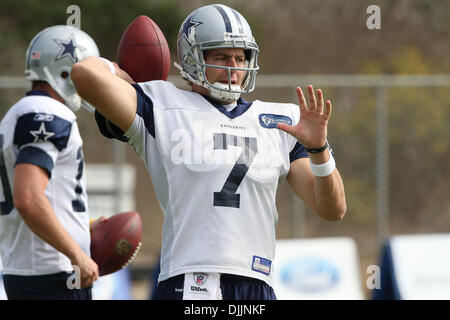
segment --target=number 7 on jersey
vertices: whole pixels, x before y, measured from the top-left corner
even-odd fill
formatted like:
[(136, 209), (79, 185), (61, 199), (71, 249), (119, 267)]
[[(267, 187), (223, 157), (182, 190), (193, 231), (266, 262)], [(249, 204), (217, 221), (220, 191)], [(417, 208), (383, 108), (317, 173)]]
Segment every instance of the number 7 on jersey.
[(222, 133), (214, 133), (214, 149), (227, 150), (229, 146), (242, 147), (242, 150), (238, 158), (226, 180), (220, 192), (214, 192), (214, 196), (213, 205), (226, 207), (239, 208), (240, 206), (240, 194), (236, 193), (238, 188), (248, 171), (257, 152), (257, 139), (254, 137), (245, 137)]

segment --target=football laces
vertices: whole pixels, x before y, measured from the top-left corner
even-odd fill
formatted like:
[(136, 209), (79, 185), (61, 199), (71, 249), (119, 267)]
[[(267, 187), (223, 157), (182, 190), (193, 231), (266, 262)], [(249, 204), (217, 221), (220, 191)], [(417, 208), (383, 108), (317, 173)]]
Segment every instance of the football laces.
[(138, 245), (137, 245), (135, 250), (132, 255), (129, 259), (122, 267), (123, 268), (127, 267), (135, 258), (137, 255), (137, 254), (141, 247), (142, 243), (143, 242), (139, 242)]

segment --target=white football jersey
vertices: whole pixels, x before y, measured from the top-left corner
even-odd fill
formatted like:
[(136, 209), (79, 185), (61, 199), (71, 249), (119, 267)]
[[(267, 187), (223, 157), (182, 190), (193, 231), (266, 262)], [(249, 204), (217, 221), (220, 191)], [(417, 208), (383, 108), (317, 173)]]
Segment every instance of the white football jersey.
[[(128, 141), (143, 160), (150, 174), (164, 217), (162, 236), (161, 269), (159, 281), (184, 273), (195, 272), (210, 272), (234, 274), (260, 279), (271, 285), (272, 263), (275, 253), (275, 229), (278, 217), (275, 200), (277, 187), (281, 179), (287, 175), (291, 161), (300, 157), (307, 157), (305, 150), (294, 138), (275, 127), (278, 122), (296, 124), (299, 119), (299, 107), (293, 104), (268, 103), (257, 101), (250, 103), (239, 98), (237, 106), (230, 111), (213, 100), (196, 93), (177, 89), (172, 83), (161, 81), (153, 81), (134, 85), (138, 94), (138, 108), (134, 122), (120, 139)], [(97, 113), (96, 117), (101, 131), (106, 137), (113, 137), (118, 129)]]
[(1, 175), (0, 196), (1, 205), (0, 226), (0, 255), (3, 261), (3, 274), (28, 275), (40, 275), (73, 270), (70, 260), (36, 235), (29, 229), (13, 205), (12, 196), (15, 164), (28, 163), (41, 167), (48, 172), (50, 178), (45, 193), (60, 222), (86, 254), (90, 256), (90, 241), (89, 224), (82, 144), (82, 140), (77, 126), (75, 114), (64, 105), (56, 100), (48, 96), (42, 91), (29, 91), (27, 95), (12, 106), (0, 123), (0, 171)]

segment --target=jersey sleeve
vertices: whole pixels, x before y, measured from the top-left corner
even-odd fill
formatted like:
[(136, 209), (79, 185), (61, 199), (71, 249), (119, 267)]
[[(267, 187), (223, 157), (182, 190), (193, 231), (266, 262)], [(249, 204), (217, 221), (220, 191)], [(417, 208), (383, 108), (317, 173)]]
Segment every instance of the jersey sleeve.
[(123, 135), (123, 131), (118, 127), (114, 124), (105, 118), (101, 113), (96, 110), (95, 111), (95, 118), (96, 122), (101, 134), (107, 138), (112, 139), (116, 138), (117, 139), (124, 142), (127, 142), (127, 140)]
[(46, 170), (50, 178), (54, 162), (55, 162), (59, 152), (66, 148), (69, 140), (72, 128), (72, 122), (56, 115), (44, 113), (27, 113), (20, 116), (17, 121), (14, 133), (14, 138), (13, 143), (18, 147), (19, 151), (17, 156), (15, 165), (22, 163), (27, 163), (36, 165)]
[(15, 165), (23, 163), (32, 164), (42, 168), (46, 171), (49, 178), (51, 178), (51, 175), (56, 157), (57, 152), (53, 152), (45, 151), (38, 147), (28, 146), (24, 146), (19, 152), (16, 159)]
[[(153, 109), (153, 103), (151, 99), (144, 93), (141, 87), (137, 84), (133, 84), (137, 94), (137, 116), (143, 119), (146, 129), (154, 139), (155, 137), (155, 131)], [(111, 122), (104, 117), (101, 113), (96, 110), (95, 114), (95, 118), (100, 131), (105, 137), (110, 138), (115, 138), (119, 140), (124, 142), (128, 142), (128, 138), (121, 129)]]
[(290, 151), (289, 155), (290, 161), (291, 163), (296, 160), (300, 158), (308, 158), (308, 155), (306, 150), (303, 145), (298, 142), (297, 142), (292, 150)]

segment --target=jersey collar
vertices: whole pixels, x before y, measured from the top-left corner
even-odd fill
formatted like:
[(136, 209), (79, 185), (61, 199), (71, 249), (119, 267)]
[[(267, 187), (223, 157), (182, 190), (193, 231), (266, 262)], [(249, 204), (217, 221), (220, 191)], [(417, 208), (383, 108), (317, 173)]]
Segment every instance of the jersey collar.
[(37, 95), (40, 96), (46, 96), (50, 97), (50, 96), (46, 91), (40, 90), (31, 90), (25, 93), (27, 94), (24, 95), (29, 96)]
[(221, 104), (217, 101), (210, 97), (205, 95), (202, 95), (205, 99), (211, 103), (216, 109), (231, 119), (233, 119), (241, 115), (247, 111), (250, 107), (252, 104), (252, 102), (248, 102), (244, 99), (241, 96), (237, 101), (237, 105), (233, 110), (229, 111)]

